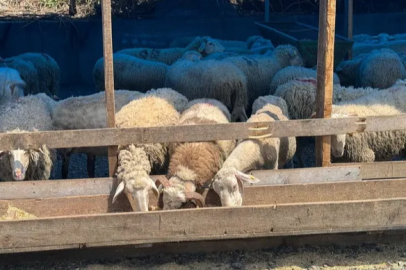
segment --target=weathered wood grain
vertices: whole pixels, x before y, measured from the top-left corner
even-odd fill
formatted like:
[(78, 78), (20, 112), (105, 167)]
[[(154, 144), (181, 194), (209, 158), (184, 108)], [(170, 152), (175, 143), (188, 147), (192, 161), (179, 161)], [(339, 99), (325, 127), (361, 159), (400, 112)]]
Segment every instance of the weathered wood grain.
[(91, 247), (117, 245), (159, 243), (181, 241), (197, 241), (219, 239), (230, 239), (293, 235), (310, 235), (314, 234), (355, 232), (406, 229), (406, 197), (393, 199), (320, 203), (272, 205), (250, 207), (186, 209), (182, 210), (147, 212), (149, 213), (128, 213), (82, 216), (16, 221), (6, 221), (0, 222), (0, 253), (12, 252), (19, 249), (40, 250), (49, 246), (66, 246), (71, 247), (73, 245)]
[[(336, 14), (336, 0), (320, 0), (319, 9), (319, 24), (318, 43), (317, 66), (317, 84), (316, 107), (316, 116), (319, 118), (331, 118), (332, 108), (333, 79), (334, 59), (335, 24)], [(331, 136), (316, 137), (316, 166), (329, 166), (331, 161)]]
[[(200, 141), (207, 141), (223, 139), (245, 139), (251, 136), (269, 134), (273, 137), (298, 136), (318, 136), (367, 131), (401, 130), (406, 129), (406, 118), (404, 113), (400, 115), (368, 117), (356, 117), (336, 119), (316, 119), (281, 121), (272, 122), (250, 123), (212, 124), (205, 125), (183, 126), (172, 126), (141, 128), (132, 128), (118, 129), (114, 128), (98, 129), (53, 131), (11, 134), (12, 133), (0, 133), (0, 145), (2, 145), (2, 150), (6, 150), (19, 148), (36, 147), (45, 143), (50, 148), (88, 147), (101, 146), (99, 147), (136, 143), (177, 142)], [(255, 127), (268, 127), (268, 129), (257, 131), (249, 129)]]

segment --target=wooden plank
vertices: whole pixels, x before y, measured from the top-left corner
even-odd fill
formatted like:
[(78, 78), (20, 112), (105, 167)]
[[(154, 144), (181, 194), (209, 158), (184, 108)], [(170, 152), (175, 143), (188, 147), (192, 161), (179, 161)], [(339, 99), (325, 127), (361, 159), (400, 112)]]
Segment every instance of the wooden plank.
[(14, 252), (20, 249), (40, 250), (49, 246), (64, 246), (79, 245), (89, 247), (117, 245), (144, 244), (183, 241), (196, 241), (220, 239), (234, 239), (276, 236), (322, 234), (406, 229), (406, 198), (395, 199), (322, 203), (273, 205), (250, 207), (225, 207), (160, 211), (144, 213), (127, 213), (53, 218), (0, 222), (0, 253)]
[[(111, 10), (111, 0), (102, 0), (102, 19), (103, 45), (104, 67), (105, 90), (105, 94), (107, 117), (107, 127), (111, 128), (115, 128), (115, 110), (114, 87), (114, 81), (113, 58), (112, 31)], [(110, 177), (114, 176), (117, 164), (117, 153), (116, 147), (110, 146), (108, 149), (108, 153), (109, 175)]]
[(355, 163), (332, 163), (331, 165), (334, 167), (339, 166), (337, 167), (348, 166), (361, 166), (361, 177), (363, 180), (376, 179), (406, 178), (406, 161), (391, 161), (389, 162), (377, 162)]
[[(392, 180), (329, 183), (304, 184), (269, 186), (246, 186), (244, 190), (244, 198), (243, 205), (247, 206), (254, 205), (278, 205), (295, 203), (330, 202), (363, 200), (380, 199), (386, 199), (402, 197), (406, 197), (406, 179)], [(117, 212), (130, 212), (131, 208), (126, 197), (122, 196), (118, 197), (117, 201), (113, 206), (111, 203), (113, 195), (111, 191), (104, 194), (94, 195), (82, 194), (77, 196), (59, 197), (48, 197), (32, 199), (12, 199), (8, 200), (0, 199), (0, 216), (4, 215), (7, 211), (9, 205), (25, 211), (38, 217), (51, 217), (80, 215), (103, 214)], [(220, 201), (218, 195), (211, 189), (206, 197), (206, 203), (211, 206), (220, 206)], [(157, 206), (156, 197), (150, 192), (150, 206)]]
[(262, 180), (254, 185), (260, 186), (267, 185), (294, 184), (312, 183), (323, 182), (355, 181), (358, 181), (362, 180), (361, 175), (361, 165), (348, 165), (346, 166), (340, 166), (316, 168), (293, 169), (273, 170), (262, 170), (252, 171), (251, 174)]
[[(0, 182), (0, 200), (25, 199), (37, 199), (57, 197), (76, 196), (91, 195), (114, 194), (117, 183), (117, 178), (93, 178), (91, 179), (80, 179), (60, 180), (38, 181), (22, 181)], [(155, 181), (164, 175), (151, 175), (150, 177)]]
[(314, 246), (329, 246), (333, 245), (343, 247), (349, 247), (357, 245), (373, 244), (376, 245), (380, 244), (403, 245), (406, 238), (406, 231), (371, 232), (366, 232), (335, 234), (271, 237), (266, 237), (246, 239), (234, 239), (167, 243), (113, 247), (85, 248), (82, 246), (74, 246), (69, 250), (63, 250), (57, 245), (54, 250), (42, 252), (29, 252), (31, 249), (18, 249), (17, 252), (28, 252), (22, 255), (21, 253), (9, 254), (0, 254), (0, 266), (5, 265), (26, 263), (42, 261), (51, 262), (65, 261), (99, 260), (141, 257), (163, 253), (170, 254), (181, 254), (202, 253), (240, 251), (259, 250), (263, 249), (276, 248), (283, 246), (296, 247), (301, 247), (309, 245)]
[[(332, 106), (333, 80), (334, 58), (335, 23), (336, 15), (336, 0), (320, 0), (319, 17), (318, 53), (317, 58), (317, 84), (316, 107), (316, 116), (319, 118), (331, 118)], [(316, 137), (316, 166), (329, 166), (331, 157), (331, 136)]]
[[(91, 147), (97, 146), (101, 147), (136, 143), (181, 142), (199, 141), (243, 139), (248, 138), (251, 136), (268, 134), (272, 137), (279, 137), (292, 136), (299, 137), (318, 136), (369, 131), (401, 130), (406, 129), (406, 118), (404, 113), (400, 115), (367, 117), (354, 117), (346, 118), (296, 120), (269, 122), (253, 123), (239, 123), (184, 126), (173, 126), (142, 128), (132, 128), (118, 129), (114, 128), (79, 130), (47, 131), (43, 132), (9, 133), (0, 133), (0, 145), (2, 145), (2, 150), (7, 150), (20, 148), (35, 147), (45, 144), (50, 148)], [(249, 130), (254, 127), (268, 127), (267, 129), (258, 131)]]

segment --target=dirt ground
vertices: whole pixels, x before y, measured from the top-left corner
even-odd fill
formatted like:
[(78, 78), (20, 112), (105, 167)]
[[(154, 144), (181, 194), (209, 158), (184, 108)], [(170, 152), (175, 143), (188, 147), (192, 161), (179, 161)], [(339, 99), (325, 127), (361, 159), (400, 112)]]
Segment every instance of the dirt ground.
[(14, 265), (0, 266), (0, 269), (14, 270), (137, 270), (146, 269), (155, 270), (221, 270), (236, 269), (249, 270), (258, 269), (263, 270), (267, 269), (284, 270), (347, 270), (406, 269), (406, 243), (393, 243), (389, 244), (371, 244), (344, 248), (336, 246), (309, 246), (296, 248), (292, 247), (285, 247), (254, 251), (246, 251), (226, 252), (173, 255), (161, 254), (139, 258), (126, 258), (110, 260), (60, 262), (56, 263), (48, 262)]

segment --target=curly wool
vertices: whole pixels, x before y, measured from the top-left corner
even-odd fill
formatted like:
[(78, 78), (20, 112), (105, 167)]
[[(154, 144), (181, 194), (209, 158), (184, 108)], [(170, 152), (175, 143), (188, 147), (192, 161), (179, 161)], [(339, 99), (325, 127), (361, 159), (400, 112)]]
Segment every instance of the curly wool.
[[(317, 78), (317, 71), (312, 69), (307, 68), (298, 66), (288, 66), (278, 71), (273, 77), (270, 85), (270, 89), (269, 94), (273, 95), (276, 91), (277, 87), (294, 79), (305, 78)], [(336, 84), (340, 84), (340, 80), (338, 76), (334, 72), (333, 83)]]
[(212, 98), (220, 101), (232, 111), (232, 121), (242, 117), (245, 112), (245, 108), (247, 104), (247, 81), (243, 72), (233, 64), (222, 61), (210, 60), (197, 62), (193, 62), (187, 59), (182, 58), (171, 66), (168, 71), (165, 83), (166, 87), (170, 87), (175, 90), (184, 95), (190, 100), (201, 98)]
[[(116, 113), (116, 127), (120, 128), (141, 127), (166, 126), (175, 125), (179, 120), (179, 114), (172, 105), (162, 98), (154, 96), (146, 96), (132, 101)], [(168, 151), (168, 145), (163, 143), (157, 143), (153, 144), (138, 144), (134, 146), (143, 149), (150, 161), (152, 167), (159, 169), (163, 167), (166, 163)], [(119, 146), (120, 151), (124, 146)]]
[[(130, 55), (117, 52), (113, 55), (114, 77), (114, 84), (116, 89), (124, 89), (145, 92), (153, 88), (159, 88), (164, 87), (165, 77), (169, 66), (163, 63), (144, 60)], [(104, 58), (100, 58), (96, 63), (93, 69), (93, 78), (97, 88), (101, 91), (105, 90), (104, 77)]]
[(252, 109), (252, 114), (254, 114), (268, 104), (272, 104), (277, 106), (280, 107), (284, 115), (288, 117), (289, 119), (289, 114), (287, 105), (285, 101), (281, 98), (272, 95), (268, 95), (266, 96), (262, 96), (256, 99), (253, 104)]

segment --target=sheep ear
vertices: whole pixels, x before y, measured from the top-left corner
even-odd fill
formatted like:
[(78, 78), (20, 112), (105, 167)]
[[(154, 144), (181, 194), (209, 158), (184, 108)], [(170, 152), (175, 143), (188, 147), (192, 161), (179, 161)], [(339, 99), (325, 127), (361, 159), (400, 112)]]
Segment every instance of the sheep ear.
[(158, 198), (159, 195), (159, 191), (157, 187), (155, 182), (150, 178), (149, 178), (151, 181), (151, 187), (154, 193)]
[(125, 185), (123, 181), (121, 182), (120, 183), (117, 188), (115, 194), (113, 198), (112, 203), (116, 203), (115, 202), (119, 194), (121, 194), (124, 190)]
[(205, 50), (206, 44), (207, 41), (203, 41), (201, 45), (198, 50), (199, 53), (203, 52)]
[(313, 112), (311, 116), (309, 117), (312, 118), (316, 118), (316, 112)]
[(261, 181), (257, 178), (251, 175), (243, 173), (239, 171), (236, 171), (235, 174), (236, 178), (243, 182), (250, 183), (257, 183)]

